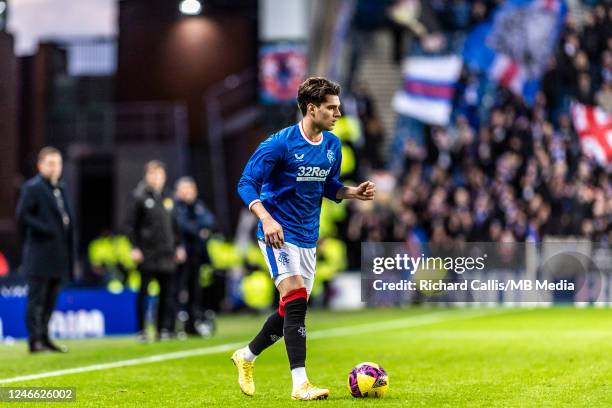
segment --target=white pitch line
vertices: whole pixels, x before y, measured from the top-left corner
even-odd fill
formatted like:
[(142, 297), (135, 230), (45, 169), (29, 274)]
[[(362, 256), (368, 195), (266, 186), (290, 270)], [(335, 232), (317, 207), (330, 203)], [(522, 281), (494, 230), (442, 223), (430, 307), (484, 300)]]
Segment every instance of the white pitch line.
[(238, 343), (231, 343), (215, 346), (162, 354), (146, 357), (92, 365), (29, 375), (3, 379), (0, 379), (0, 384), (4, 384), (53, 377), (86, 372), (104, 370), (123, 367), (159, 362), (169, 360), (185, 358), (194, 356), (211, 354), (223, 352), (231, 350), (236, 347), (244, 346), (244, 342)]
[[(164, 361), (225, 352), (242, 346), (246, 343), (244, 341), (181, 351), (161, 354), (145, 357), (73, 368), (16, 377), (0, 379), (0, 384), (5, 384), (81, 373), (160, 362)], [(388, 330), (425, 325), (446, 321), (478, 317), (496, 314), (492, 311), (473, 313), (462, 313), (451, 311), (438, 312), (406, 318), (390, 320), (378, 323), (370, 323), (332, 329), (318, 330), (308, 335), (309, 340), (359, 334), (368, 332)], [(506, 309), (499, 312), (507, 312)]]

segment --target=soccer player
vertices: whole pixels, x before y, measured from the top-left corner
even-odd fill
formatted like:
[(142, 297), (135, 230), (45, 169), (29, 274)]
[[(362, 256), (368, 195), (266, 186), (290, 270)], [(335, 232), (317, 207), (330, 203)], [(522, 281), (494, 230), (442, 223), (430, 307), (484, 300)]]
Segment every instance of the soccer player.
[(293, 382), (292, 400), (311, 400), (328, 398), (329, 390), (313, 386), (309, 381), (305, 371), (306, 349), (306, 336), (305, 319), (308, 299), (314, 283), (316, 255), (322, 197), (338, 202), (344, 199), (373, 200), (375, 193), (375, 184), (367, 180), (356, 187), (344, 186), (339, 180), (341, 161), (341, 141), (331, 131), (340, 115), (339, 85), (322, 77), (313, 77), (300, 84), (296, 101), (304, 118), (298, 123), (273, 134), (261, 144), (247, 163), (238, 186), (238, 194), (259, 220), (257, 238), (275, 284), (280, 294), (279, 309), (268, 317), (261, 330), (247, 346), (234, 352), (232, 359), (238, 370), (238, 382), (243, 393), (250, 396), (254, 394), (253, 366), (256, 356), (284, 336)]

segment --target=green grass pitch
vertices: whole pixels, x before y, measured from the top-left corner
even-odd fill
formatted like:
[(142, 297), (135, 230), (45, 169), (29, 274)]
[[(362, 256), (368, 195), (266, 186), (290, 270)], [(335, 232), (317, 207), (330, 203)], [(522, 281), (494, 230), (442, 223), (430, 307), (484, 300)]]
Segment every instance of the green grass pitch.
[[(145, 344), (139, 344), (131, 337), (68, 341), (70, 354), (27, 355), (24, 342), (0, 346), (0, 387), (33, 386), (74, 386), (77, 390), (77, 402), (45, 404), (49, 406), (90, 407), (110, 406), (155, 407), (283, 407), (300, 404), (334, 407), (388, 406), (503, 407), (612, 407), (612, 308), (561, 308), (544, 309), (404, 309), (377, 309), (354, 312), (310, 312), (308, 319), (309, 333), (307, 367), (309, 377), (314, 384), (330, 388), (331, 394), (327, 401), (300, 402), (290, 401), (291, 381), (284, 345), (281, 341), (257, 358), (255, 370), (256, 394), (252, 398), (241, 394), (237, 385), (235, 369), (229, 360), (231, 350), (158, 362), (9, 383), (1, 381), (14, 377), (233, 343), (245, 343), (257, 330), (266, 317), (224, 317), (219, 320), (218, 334), (215, 338)], [(386, 398), (378, 400), (360, 400), (350, 397), (346, 388), (347, 375), (352, 366), (363, 361), (375, 361), (389, 372), (390, 387)], [(22, 403), (31, 406), (42, 404)]]

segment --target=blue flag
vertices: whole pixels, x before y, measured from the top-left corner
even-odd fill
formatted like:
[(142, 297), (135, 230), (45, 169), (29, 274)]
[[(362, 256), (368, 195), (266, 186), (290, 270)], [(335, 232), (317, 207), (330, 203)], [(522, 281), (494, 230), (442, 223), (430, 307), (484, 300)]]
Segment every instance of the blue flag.
[(539, 82), (545, 71), (549, 59), (553, 52), (559, 36), (567, 10), (564, 0), (508, 0), (495, 11), (491, 19), (479, 25), (469, 33), (463, 52), (464, 63), (473, 71), (487, 72), (489, 77), (502, 86), (506, 87), (523, 96), (527, 104), (532, 104), (539, 89)]

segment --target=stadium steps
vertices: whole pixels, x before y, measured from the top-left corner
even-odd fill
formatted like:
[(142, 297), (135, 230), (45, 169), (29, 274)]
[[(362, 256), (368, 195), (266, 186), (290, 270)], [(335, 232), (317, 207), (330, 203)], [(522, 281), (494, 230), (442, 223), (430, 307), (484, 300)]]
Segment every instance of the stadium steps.
[(385, 134), (385, 141), (382, 151), (386, 157), (394, 132), (396, 119), (396, 113), (392, 110), (391, 102), (394, 94), (401, 86), (402, 81), (401, 70), (401, 66), (395, 64), (392, 60), (392, 50), (393, 42), (391, 34), (386, 30), (379, 30), (372, 34), (370, 42), (363, 45), (365, 49), (357, 75), (360, 81), (366, 84), (375, 102), (376, 110), (383, 123)]

